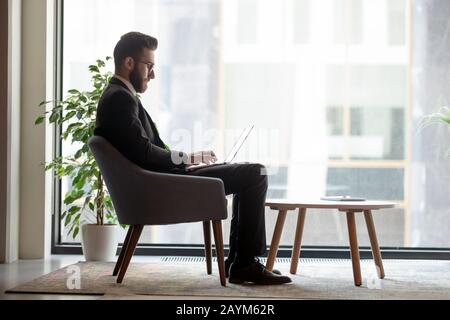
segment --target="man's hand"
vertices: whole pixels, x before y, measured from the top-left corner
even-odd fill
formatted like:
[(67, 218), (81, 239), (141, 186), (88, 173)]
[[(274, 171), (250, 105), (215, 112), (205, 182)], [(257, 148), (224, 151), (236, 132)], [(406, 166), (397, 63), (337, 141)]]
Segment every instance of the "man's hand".
[(210, 150), (211, 151), (201, 151), (189, 154), (188, 163), (188, 165), (196, 165), (202, 163), (209, 164), (213, 163), (217, 161), (217, 158), (214, 152)]

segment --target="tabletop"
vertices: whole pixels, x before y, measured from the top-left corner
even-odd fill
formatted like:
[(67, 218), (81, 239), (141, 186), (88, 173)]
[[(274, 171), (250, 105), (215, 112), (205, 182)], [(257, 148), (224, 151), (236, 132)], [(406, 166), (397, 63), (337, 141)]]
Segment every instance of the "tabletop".
[(283, 209), (292, 210), (298, 208), (319, 208), (342, 209), (350, 209), (373, 210), (387, 208), (393, 208), (396, 206), (396, 202), (380, 201), (371, 200), (361, 201), (335, 201), (319, 200), (301, 199), (297, 200), (289, 199), (267, 199), (265, 205), (274, 209)]

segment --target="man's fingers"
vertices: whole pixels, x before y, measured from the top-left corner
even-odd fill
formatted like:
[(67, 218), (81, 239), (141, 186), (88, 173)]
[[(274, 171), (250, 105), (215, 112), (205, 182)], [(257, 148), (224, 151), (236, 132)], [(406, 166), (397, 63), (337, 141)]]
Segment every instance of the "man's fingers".
[(191, 164), (195, 164), (193, 165), (200, 164), (203, 160), (202, 161), (203, 156), (202, 158), (202, 153), (200, 152), (194, 152), (196, 153), (191, 153), (189, 159), (190, 157)]
[(211, 151), (207, 151), (203, 152), (203, 162), (208, 164), (213, 163), (217, 161), (217, 158), (214, 152), (210, 150)]
[(214, 162), (218, 161), (217, 160), (217, 158), (214, 152), (212, 151), (211, 150), (212, 160)]
[(208, 164), (213, 163), (217, 161), (217, 157), (213, 151), (200, 151), (198, 152), (190, 153), (188, 162), (189, 160), (193, 165), (203, 163)]

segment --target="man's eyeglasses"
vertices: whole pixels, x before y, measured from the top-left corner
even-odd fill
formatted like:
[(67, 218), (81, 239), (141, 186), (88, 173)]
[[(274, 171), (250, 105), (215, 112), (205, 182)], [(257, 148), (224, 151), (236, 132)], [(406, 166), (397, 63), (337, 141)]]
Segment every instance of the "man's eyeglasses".
[(149, 72), (151, 72), (152, 71), (154, 67), (154, 63), (150, 62), (139, 61), (139, 63), (142, 63), (146, 65)]

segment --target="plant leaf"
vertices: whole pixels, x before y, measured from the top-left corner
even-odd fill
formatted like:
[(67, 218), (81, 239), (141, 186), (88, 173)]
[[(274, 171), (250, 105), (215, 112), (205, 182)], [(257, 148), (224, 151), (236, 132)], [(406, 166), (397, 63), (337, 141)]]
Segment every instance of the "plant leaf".
[(60, 113), (58, 112), (53, 112), (50, 117), (49, 120), (50, 123), (56, 122), (59, 118), (60, 117)]
[(47, 104), (53, 102), (51, 101), (42, 101), (38, 106), (40, 107)]
[(64, 225), (65, 227), (69, 224), (71, 219), (71, 215), (69, 213), (68, 216), (67, 214), (65, 218)]
[(79, 232), (79, 226), (77, 226), (74, 231), (72, 236), (73, 238), (74, 240)]
[(45, 118), (44, 116), (41, 116), (36, 119), (35, 124), (36, 125), (40, 124), (44, 122)]
[(89, 67), (89, 71), (98, 73), (100, 72), (99, 68), (95, 65), (90, 65)]
[(75, 95), (80, 94), (80, 92), (76, 89), (71, 89), (67, 91), (69, 92), (68, 93)]

